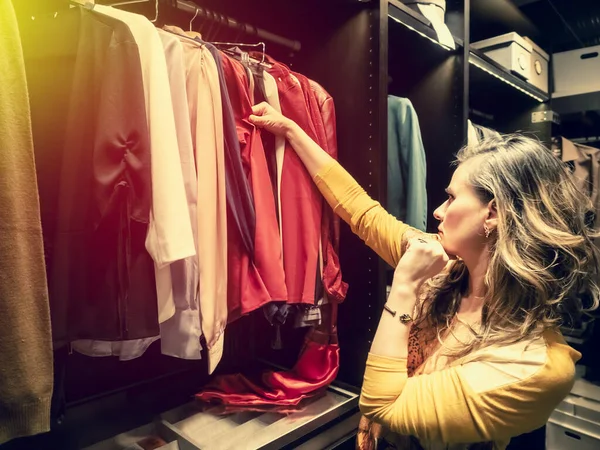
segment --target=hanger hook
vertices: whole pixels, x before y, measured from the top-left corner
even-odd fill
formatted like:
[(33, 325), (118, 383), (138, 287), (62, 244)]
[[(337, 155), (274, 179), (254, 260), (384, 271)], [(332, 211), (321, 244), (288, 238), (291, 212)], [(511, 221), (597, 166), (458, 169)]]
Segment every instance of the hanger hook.
[(155, 0), (155, 16), (153, 20), (151, 20), (149, 21), (153, 23), (157, 22), (159, 15), (159, 0)]
[(189, 25), (189, 29), (190, 33), (192, 31), (193, 23), (197, 16), (199, 11), (199, 9), (196, 5), (194, 15), (190, 21)]

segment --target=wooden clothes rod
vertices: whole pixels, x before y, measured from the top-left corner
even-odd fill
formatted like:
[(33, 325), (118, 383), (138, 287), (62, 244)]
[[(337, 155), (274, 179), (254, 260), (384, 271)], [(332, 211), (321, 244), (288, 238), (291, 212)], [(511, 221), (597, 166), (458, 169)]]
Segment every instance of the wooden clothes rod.
[(168, 0), (171, 5), (182, 11), (184, 11), (197, 18), (213, 21), (233, 29), (240, 30), (250, 35), (253, 35), (261, 39), (277, 44), (295, 51), (301, 50), (301, 43), (296, 40), (292, 40), (251, 25), (242, 23), (236, 20), (218, 13), (199, 6), (190, 1), (184, 0)]

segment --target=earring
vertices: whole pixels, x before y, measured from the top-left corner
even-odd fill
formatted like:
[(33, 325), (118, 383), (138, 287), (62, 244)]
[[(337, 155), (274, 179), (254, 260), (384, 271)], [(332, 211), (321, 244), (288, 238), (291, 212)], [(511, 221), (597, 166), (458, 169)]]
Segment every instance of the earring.
[(486, 239), (489, 238), (490, 234), (491, 234), (491, 230), (486, 223), (485, 225), (484, 223), (484, 230)]

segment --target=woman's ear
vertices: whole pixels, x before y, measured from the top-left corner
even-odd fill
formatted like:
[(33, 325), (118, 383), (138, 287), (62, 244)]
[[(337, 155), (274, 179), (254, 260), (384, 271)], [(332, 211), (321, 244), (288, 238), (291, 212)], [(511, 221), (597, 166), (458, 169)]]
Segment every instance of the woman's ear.
[(495, 198), (488, 203), (487, 207), (488, 211), (487, 218), (485, 222), (488, 227), (490, 230), (494, 230), (497, 228), (498, 224), (498, 214), (497, 209), (496, 202)]

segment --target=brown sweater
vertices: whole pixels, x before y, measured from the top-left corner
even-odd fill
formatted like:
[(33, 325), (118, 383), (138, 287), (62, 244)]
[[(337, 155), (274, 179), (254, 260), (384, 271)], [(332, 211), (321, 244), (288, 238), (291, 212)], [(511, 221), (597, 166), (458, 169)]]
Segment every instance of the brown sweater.
[(53, 384), (53, 371), (49, 309), (38, 196), (26, 79), (19, 32), (11, 0), (0, 0), (0, 444), (14, 438), (48, 431), (50, 424), (50, 407)]

